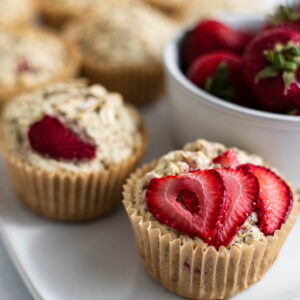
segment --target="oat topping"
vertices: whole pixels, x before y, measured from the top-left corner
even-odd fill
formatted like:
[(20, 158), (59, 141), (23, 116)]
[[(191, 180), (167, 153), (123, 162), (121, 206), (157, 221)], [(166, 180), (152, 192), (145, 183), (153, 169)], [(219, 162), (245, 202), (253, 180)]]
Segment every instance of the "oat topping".
[[(173, 151), (160, 158), (155, 168), (149, 172), (141, 179), (137, 183), (137, 187), (134, 196), (134, 202), (139, 214), (141, 214), (147, 220), (151, 220), (155, 227), (159, 227), (163, 233), (170, 232), (172, 236), (186, 241), (191, 238), (181, 234), (172, 228), (164, 226), (157, 221), (148, 210), (145, 200), (146, 189), (152, 178), (159, 178), (171, 175), (175, 175), (176, 176), (180, 174), (190, 172), (194, 170), (218, 168), (221, 166), (212, 163), (212, 159), (226, 151), (227, 149), (224, 145), (217, 143), (211, 143), (204, 140), (198, 140), (193, 143), (188, 144), (181, 150)], [(254, 212), (249, 217), (228, 247), (235, 245), (240, 245), (243, 243), (250, 243), (254, 240), (264, 240), (265, 237), (258, 227), (258, 221), (256, 213)], [(241, 164), (250, 163), (257, 165), (263, 165), (263, 159), (255, 155), (250, 155), (236, 148), (231, 148), (237, 156)], [(199, 238), (195, 238), (194, 241), (200, 240)]]
[(9, 89), (35, 86), (45, 82), (61, 72), (65, 67), (68, 60), (68, 53), (62, 41), (54, 35), (39, 30), (29, 29), (19, 29), (15, 30), (0, 30), (0, 88)]
[[(82, 171), (89, 171), (102, 169), (119, 162), (131, 156), (135, 150), (142, 142), (142, 135), (140, 130), (141, 120), (136, 110), (130, 106), (124, 105), (122, 97), (118, 94), (114, 93), (110, 93), (103, 87), (99, 85), (88, 86), (82, 81), (77, 81), (68, 82), (51, 85), (44, 89), (31, 94), (24, 95), (11, 102), (7, 107), (4, 114), (4, 130), (5, 144), (8, 150), (16, 152), (25, 160), (34, 165), (50, 170), (55, 170), (58, 168), (62, 170), (75, 171), (80, 169)], [(79, 137), (84, 141), (92, 143), (97, 146), (96, 158), (86, 162), (67, 162), (50, 159), (42, 156), (32, 150), (29, 143), (27, 136), (28, 129), (33, 123), (42, 119), (45, 114), (58, 118), (62, 122)]]
[(134, 6), (124, 4), (114, 8), (114, 10), (100, 9), (94, 17), (88, 17), (85, 21), (75, 25), (77, 28), (74, 38), (77, 42), (82, 50), (84, 55), (102, 64), (114, 64), (119, 65), (130, 64), (151, 64), (157, 62), (161, 62), (161, 58), (164, 45), (173, 33), (175, 29), (175, 25), (163, 15), (144, 5), (139, 5), (135, 4)]

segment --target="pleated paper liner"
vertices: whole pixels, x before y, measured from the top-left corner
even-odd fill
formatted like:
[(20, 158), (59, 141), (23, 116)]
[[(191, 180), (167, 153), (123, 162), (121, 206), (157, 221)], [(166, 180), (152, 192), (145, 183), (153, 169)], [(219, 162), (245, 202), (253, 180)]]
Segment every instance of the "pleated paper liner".
[(146, 149), (148, 141), (148, 135), (147, 130), (143, 124), (142, 129), (143, 137), (143, 142), (131, 157), (106, 169), (90, 173), (80, 172), (72, 173), (64, 171), (50, 171), (40, 169), (21, 160), (16, 154), (12, 154), (5, 150), (5, 145), (2, 145), (2, 152), (11, 181), (14, 188), (22, 203), (36, 213), (52, 219), (63, 221), (85, 221), (93, 219), (111, 212), (120, 205), (122, 198), (122, 186), (128, 176), (135, 168), (141, 159)]
[(156, 163), (146, 165), (132, 174), (125, 185), (123, 194), (124, 200), (123, 202), (129, 217), (134, 232), (139, 253), (145, 267), (148, 272), (156, 281), (169, 290), (174, 293), (190, 299), (225, 299), (233, 296), (247, 288), (261, 279), (277, 258), (282, 245), (295, 222), (298, 214), (298, 202), (295, 200), (290, 216), (284, 225), (272, 236), (268, 236), (265, 241), (254, 241), (249, 245), (245, 243), (241, 246), (233, 246), (229, 249), (222, 246), (218, 251), (212, 246), (208, 247), (204, 243), (200, 243), (184, 242), (177, 238), (172, 238), (170, 233), (162, 234), (160, 228), (155, 228), (150, 221), (145, 221), (143, 217), (139, 215), (133, 201), (133, 195), (137, 180), (149, 171), (154, 168)]
[(151, 65), (147, 64), (144, 66), (140, 65), (124, 66), (111, 66), (95, 62), (89, 58), (83, 57), (82, 72), (84, 76), (88, 78), (93, 82), (102, 84), (110, 90), (116, 91), (122, 94), (127, 102), (131, 103), (137, 106), (143, 106), (155, 101), (159, 98), (163, 91), (164, 79), (162, 63), (157, 62)]
[[(71, 42), (63, 38), (61, 38), (67, 52), (67, 60), (64, 68), (57, 74), (41, 83), (29, 87), (23, 86), (18, 86), (14, 88), (6, 88), (0, 87), (0, 112), (1, 112), (6, 102), (12, 98), (22, 93), (29, 92), (39, 89), (49, 84), (69, 79), (77, 75), (81, 64), (81, 58), (80, 53), (77, 47)], [(20, 27), (13, 29), (16, 31), (22, 31), (26, 32), (28, 30), (33, 31), (44, 32), (48, 33), (53, 34), (53, 32), (47, 29), (36, 29), (32, 28), (28, 27)]]

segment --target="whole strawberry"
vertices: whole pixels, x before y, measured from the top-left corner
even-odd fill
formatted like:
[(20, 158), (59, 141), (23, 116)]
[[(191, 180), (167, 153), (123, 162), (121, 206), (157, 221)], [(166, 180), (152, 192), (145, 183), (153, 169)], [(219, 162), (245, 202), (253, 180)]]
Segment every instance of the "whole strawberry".
[(206, 20), (200, 22), (186, 37), (183, 46), (183, 59), (186, 65), (188, 66), (197, 58), (201, 55), (215, 51), (221, 50), (234, 52), (237, 53), (242, 53), (242, 52), (247, 44), (251, 39), (252, 35), (248, 33), (239, 31), (232, 29), (224, 24), (220, 22), (213, 20)]
[(96, 146), (86, 143), (82, 141), (71, 131), (62, 123), (56, 118), (48, 115), (45, 115), (42, 120), (36, 122), (32, 124), (28, 132), (28, 136), (30, 144), (33, 150), (45, 156), (58, 160), (62, 159), (67, 160), (88, 160), (94, 158), (96, 154)]
[(277, 28), (285, 28), (300, 31), (300, 5), (293, 6), (289, 5), (285, 5), (287, 6), (280, 6), (277, 10), (274, 15), (270, 16), (267, 22), (262, 28), (262, 30), (265, 30), (276, 27)]
[(276, 112), (284, 112), (300, 106), (300, 87), (298, 83), (300, 78), (300, 34), (294, 31), (283, 29), (275, 29), (259, 33), (250, 43), (245, 50), (243, 57), (245, 65), (244, 72), (246, 82), (260, 106), (266, 110)]
[(205, 91), (218, 97), (235, 103), (244, 104), (246, 103), (247, 93), (245, 93), (245, 85), (243, 77), (243, 60), (238, 56), (228, 52), (220, 52), (222, 51), (204, 55), (195, 60), (187, 71), (187, 76), (192, 82)]

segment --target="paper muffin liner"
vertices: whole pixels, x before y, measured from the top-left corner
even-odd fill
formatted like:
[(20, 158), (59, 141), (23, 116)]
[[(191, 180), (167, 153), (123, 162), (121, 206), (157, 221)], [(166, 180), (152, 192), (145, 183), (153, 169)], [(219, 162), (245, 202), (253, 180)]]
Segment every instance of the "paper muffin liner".
[(63, 221), (86, 221), (110, 213), (121, 204), (122, 196), (122, 186), (128, 176), (135, 168), (141, 159), (146, 149), (148, 142), (148, 133), (146, 128), (143, 124), (142, 130), (143, 138), (143, 142), (129, 158), (106, 169), (95, 172), (88, 173), (84, 172), (50, 171), (39, 168), (20, 159), (20, 157), (7, 151), (2, 143), (2, 152), (7, 169), (9, 173), (12, 185), (22, 203), (36, 213), (52, 219)]
[(263, 241), (254, 241), (250, 244), (245, 243), (240, 246), (235, 245), (230, 248), (221, 247), (218, 251), (212, 246), (209, 247), (200, 242), (196, 245), (190, 241), (183, 241), (178, 238), (172, 238), (170, 233), (163, 234), (160, 228), (154, 227), (151, 221), (145, 221), (143, 216), (139, 215), (137, 209), (134, 205), (133, 196), (137, 180), (155, 167), (156, 161), (136, 171), (127, 181), (124, 187), (123, 195), (124, 199), (123, 202), (130, 220), (135, 236), (138, 250), (146, 269), (153, 279), (172, 292), (181, 296), (192, 299), (223, 299), (231, 297), (247, 288), (261, 279), (277, 258), (282, 245), (295, 222), (298, 214), (298, 202), (295, 201), (291, 212), (285, 224), (282, 225), (281, 229), (275, 232), (274, 236), (269, 236)]
[[(71, 42), (62, 37), (61, 38), (67, 52), (67, 57), (68, 61), (66, 63), (64, 68), (57, 74), (41, 83), (29, 87), (19, 86), (12, 88), (7, 89), (7, 88), (0, 87), (0, 113), (7, 101), (16, 96), (22, 93), (34, 91), (47, 85), (53, 83), (66, 80), (71, 78), (77, 75), (80, 68), (81, 62), (81, 57), (80, 52), (77, 47)], [(37, 30), (39, 31), (53, 33), (52, 31), (45, 29), (40, 29), (28, 28), (28, 30)], [(24, 29), (21, 27), (13, 29), (17, 31), (20, 30), (22, 31)]]
[(101, 83), (109, 89), (118, 92), (123, 95), (125, 101), (138, 106), (143, 106), (158, 99), (162, 93), (164, 84), (164, 76), (162, 63), (158, 62), (151, 65), (147, 64), (143, 65), (121, 66), (113, 66), (97, 63), (83, 55), (82, 74), (95, 83)]

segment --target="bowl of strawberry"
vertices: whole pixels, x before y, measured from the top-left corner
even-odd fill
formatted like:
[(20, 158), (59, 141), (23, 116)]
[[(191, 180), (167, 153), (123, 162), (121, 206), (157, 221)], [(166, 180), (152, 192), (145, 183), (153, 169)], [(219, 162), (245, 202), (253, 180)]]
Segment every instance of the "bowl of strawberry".
[(175, 140), (181, 144), (199, 137), (214, 140), (244, 148), (269, 158), (269, 163), (282, 170), (293, 183), (300, 189), (300, 173), (295, 165), (300, 164), (300, 53), (300, 6), (293, 7), (280, 7), (275, 14), (267, 19), (257, 17), (249, 19), (236, 20), (225, 17), (218, 20), (204, 20), (178, 34), (166, 47), (164, 57), (167, 81), (167, 89), (173, 123), (172, 127)]

